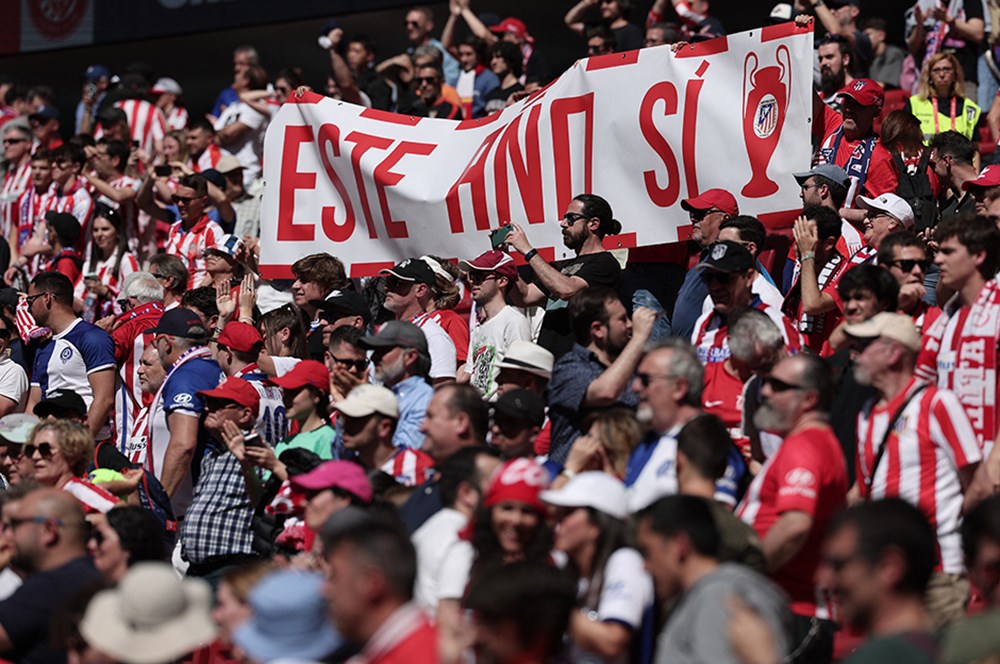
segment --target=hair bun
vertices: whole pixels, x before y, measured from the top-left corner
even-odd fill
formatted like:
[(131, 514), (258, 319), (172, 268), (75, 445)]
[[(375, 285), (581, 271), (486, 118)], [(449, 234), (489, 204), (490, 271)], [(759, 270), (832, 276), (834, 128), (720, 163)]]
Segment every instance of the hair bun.
[(622, 230), (622, 226), (620, 222), (612, 217), (607, 235), (615, 235), (619, 234)]

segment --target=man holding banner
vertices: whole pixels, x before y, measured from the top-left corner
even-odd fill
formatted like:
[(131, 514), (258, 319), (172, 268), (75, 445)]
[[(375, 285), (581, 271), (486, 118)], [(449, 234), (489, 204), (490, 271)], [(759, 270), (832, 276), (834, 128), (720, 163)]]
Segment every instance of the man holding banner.
[(505, 241), (522, 255), (533, 272), (535, 282), (529, 283), (519, 279), (510, 294), (519, 306), (533, 306), (545, 303), (546, 312), (539, 337), (539, 344), (552, 352), (557, 359), (572, 348), (572, 341), (567, 304), (574, 295), (588, 287), (605, 286), (618, 290), (622, 268), (611, 253), (604, 249), (602, 241), (605, 236), (619, 234), (622, 225), (613, 218), (611, 208), (605, 199), (593, 194), (580, 194), (571, 201), (560, 223), (564, 245), (575, 252), (576, 256), (557, 267), (540, 256), (538, 250), (533, 248), (521, 227), (514, 223)]

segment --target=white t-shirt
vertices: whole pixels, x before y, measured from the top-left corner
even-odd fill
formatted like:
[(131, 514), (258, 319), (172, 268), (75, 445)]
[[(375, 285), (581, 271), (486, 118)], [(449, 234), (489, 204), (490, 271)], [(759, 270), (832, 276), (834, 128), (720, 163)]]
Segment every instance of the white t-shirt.
[(20, 413), (24, 412), (28, 390), (28, 378), (23, 368), (12, 360), (7, 354), (0, 359), (0, 395), (18, 404), (13, 412)]
[(466, 524), (468, 520), (461, 512), (450, 508), (444, 508), (428, 519), (411, 537), (417, 556), (417, 573), (414, 597), (416, 603), (432, 617), (436, 614), (439, 595), (439, 584), (445, 571), (445, 557), (448, 550), (458, 539), (458, 533)]
[(445, 551), (440, 568), (441, 572), (438, 582), (437, 595), (437, 600), (450, 599), (460, 599), (464, 596), (475, 557), (475, 551), (471, 542), (463, 539), (457, 539)]
[(493, 364), (502, 358), (513, 341), (522, 339), (531, 341), (531, 331), (525, 316), (511, 306), (506, 306), (494, 316), (472, 330), (465, 369), (466, 373), (471, 375), (470, 383), (478, 389), (485, 399), (492, 401), (496, 399), (496, 375), (498, 371)]
[(238, 159), (244, 170), (244, 186), (249, 187), (252, 182), (260, 176), (263, 151), (263, 143), (265, 131), (268, 123), (268, 118), (244, 103), (240, 102), (229, 106), (222, 112), (215, 125), (216, 132), (237, 121), (246, 125), (249, 129), (241, 138), (226, 145), (227, 149)]
[[(595, 611), (597, 620), (603, 622), (614, 621), (627, 626), (636, 632), (641, 626), (645, 610), (653, 603), (654, 595), (652, 579), (644, 569), (644, 562), (640, 553), (634, 549), (625, 547), (617, 550), (609, 557), (605, 565), (601, 590), (596, 607), (592, 606), (584, 606), (584, 610)], [(623, 653), (621, 657), (614, 659), (606, 659), (594, 653), (583, 650), (571, 644), (570, 661), (577, 663), (597, 664), (602, 663), (624, 663), (629, 661), (629, 652)], [(582, 578), (578, 585), (578, 599), (585, 600), (589, 589), (589, 581)]]
[(418, 324), (426, 337), (431, 361), (431, 366), (429, 375), (431, 379), (442, 377), (455, 378), (457, 371), (457, 355), (454, 343), (445, 330), (436, 322), (428, 317), (424, 317)]

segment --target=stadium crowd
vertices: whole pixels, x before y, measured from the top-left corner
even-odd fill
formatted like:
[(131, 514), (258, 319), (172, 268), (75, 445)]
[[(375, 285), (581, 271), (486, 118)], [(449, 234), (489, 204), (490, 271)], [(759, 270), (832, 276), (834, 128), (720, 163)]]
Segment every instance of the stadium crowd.
[[(182, 84), (140, 65), (88, 66), (77, 108), (57, 108), (45, 83), (0, 77), (0, 133), (3, 139), (0, 268), (0, 658), (24, 663), (317, 662), (743, 662), (987, 662), (1000, 657), (1000, 422), (997, 405), (1000, 340), (1000, 167), (990, 164), (1000, 126), (995, 0), (920, 1), (908, 12), (906, 35), (888, 35), (885, 21), (857, 0), (799, 0), (775, 6), (768, 19), (817, 28), (813, 161), (793, 166), (803, 208), (788, 228), (767, 227), (731, 192), (714, 188), (682, 201), (693, 236), (678, 262), (607, 251), (603, 241), (629, 225), (613, 217), (613, 192), (584, 192), (572, 199), (558, 223), (572, 259), (552, 264), (533, 246), (530, 230), (511, 223), (490, 250), (456, 257), (412, 256), (370, 278), (349, 278), (340, 257), (304, 255), (292, 265), (294, 280), (263, 280), (258, 272), (263, 136), (271, 117), (305, 82), (295, 66), (269, 77), (255, 47), (234, 50), (231, 81), (208, 111), (185, 108)], [(325, 94), (371, 108), (452, 120), (489, 115), (537, 91), (554, 77), (541, 45), (520, 19), (475, 12), (469, 0), (451, 0), (444, 20), (422, 5), (404, 12), (408, 51), (383, 58), (373, 39), (330, 20), (318, 41), (331, 63)], [(657, 0), (643, 22), (627, 0), (581, 0), (566, 10), (567, 39), (579, 38), (581, 56), (703, 40), (726, 33), (705, 0)]]

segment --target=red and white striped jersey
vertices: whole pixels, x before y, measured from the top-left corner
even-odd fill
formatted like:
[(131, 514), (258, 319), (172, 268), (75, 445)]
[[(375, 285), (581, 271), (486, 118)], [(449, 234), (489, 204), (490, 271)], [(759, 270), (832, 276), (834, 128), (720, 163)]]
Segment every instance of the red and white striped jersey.
[(121, 504), (120, 500), (112, 494), (94, 483), (74, 477), (67, 481), (61, 488), (72, 495), (79, 503), (85, 514), (105, 513), (117, 505)]
[(848, 487), (846, 464), (839, 442), (829, 426), (806, 428), (786, 438), (773, 456), (768, 459), (751, 484), (746, 495), (737, 510), (737, 516), (752, 527), (762, 539), (783, 514), (794, 511), (805, 513), (812, 518), (812, 525), (806, 540), (798, 552), (784, 565), (773, 573), (775, 582), (785, 590), (792, 600), (791, 609), (795, 614), (830, 619), (833, 614), (825, 593), (816, 585), (814, 579), (820, 556), (821, 543), (831, 518), (845, 506)]
[[(705, 364), (725, 361), (731, 355), (728, 343), (728, 327), (726, 323), (726, 317), (718, 313), (714, 309), (701, 315), (695, 325), (691, 340), (701, 362)], [(755, 297), (751, 306), (765, 313), (781, 331), (785, 346), (792, 353), (799, 353), (804, 345), (804, 339), (796, 327), (779, 309), (764, 303)]]
[(179, 106), (174, 106), (166, 116), (166, 125), (168, 131), (181, 130), (186, 129), (189, 119), (189, 117), (187, 109)]
[(409, 487), (418, 486), (429, 479), (434, 467), (434, 459), (427, 454), (419, 450), (407, 448), (397, 448), (396, 453), (381, 466), (380, 470), (390, 475), (399, 483)]
[[(131, 239), (137, 234), (137, 218), (138, 208), (134, 198), (120, 203), (100, 194), (95, 196), (96, 202), (116, 210), (121, 214), (125, 222), (126, 232)], [(137, 192), (141, 186), (141, 180), (125, 175), (121, 176), (107, 182), (113, 189), (120, 190), (128, 189)]]
[[(139, 262), (134, 254), (126, 252), (122, 257), (116, 274), (115, 269), (117, 253), (108, 258), (97, 262), (94, 272), (97, 276), (98, 280), (108, 288), (107, 296), (97, 298), (94, 304), (95, 320), (114, 314), (120, 313), (120, 309), (115, 306), (124, 278), (130, 274), (140, 270)], [(86, 284), (81, 280), (74, 295), (82, 300), (86, 297)], [(91, 273), (91, 261), (88, 257), (83, 264), (83, 275)]]
[(8, 170), (4, 173), (2, 184), (0, 188), (0, 234), (3, 238), (7, 238), (12, 228), (18, 227), (19, 216), (17, 203), (22, 194), (31, 186), (31, 172), (30, 159), (17, 168)]
[(189, 166), (196, 172), (202, 172), (202, 171), (215, 168), (222, 157), (230, 154), (214, 143), (210, 143), (197, 160), (189, 160)]
[(188, 288), (197, 287), (207, 275), (206, 268), (205, 252), (206, 248), (216, 246), (218, 238), (223, 236), (224, 232), (219, 224), (210, 220), (208, 216), (204, 216), (188, 232), (183, 229), (183, 221), (178, 221), (171, 225), (164, 253), (175, 255), (181, 258), (187, 266), (190, 274)]
[(1000, 287), (995, 279), (986, 282), (972, 305), (961, 306), (956, 294), (933, 323), (924, 329), (922, 346), (917, 358), (916, 373), (921, 378), (955, 394), (965, 409), (979, 442), (984, 458), (992, 449), (1000, 423), (997, 415), (997, 395), (1000, 390), (1000, 373), (997, 369), (1000, 356)]
[(150, 154), (155, 154), (155, 141), (161, 141), (166, 134), (166, 121), (161, 111), (152, 103), (139, 99), (127, 99), (116, 102), (115, 106), (124, 110), (128, 119), (129, 131), (133, 141), (139, 141), (139, 148)]
[[(52, 211), (72, 214), (80, 223), (83, 229), (87, 228), (94, 211), (94, 200), (87, 189), (85, 178), (78, 177), (68, 191), (62, 191), (55, 182), (45, 195), (46, 200), (43, 204), (47, 211)], [(85, 236), (81, 234), (81, 246), (84, 242)]]
[(930, 305), (923, 301), (920, 301), (916, 309), (911, 316), (911, 318), (919, 334), (921, 334), (930, 327), (941, 313), (941, 308)]
[(897, 419), (892, 431), (886, 439), (886, 429), (890, 420), (909, 395), (919, 388), (921, 381), (914, 377), (901, 393), (881, 406), (870, 400), (858, 414), (858, 442), (856, 467), (862, 494), (866, 495), (864, 479), (871, 476), (877, 451), (884, 439), (886, 447), (872, 482), (870, 500), (897, 496), (918, 507), (936, 530), (939, 558), (938, 569), (947, 573), (960, 573), (964, 571), (963, 556), (959, 531), (964, 496), (957, 471), (981, 460), (981, 453), (967, 415), (955, 395), (948, 391), (930, 387), (911, 400)]
[(132, 432), (140, 410), (151, 402), (153, 395), (142, 393), (137, 373), (142, 353), (153, 337), (150, 331), (155, 327), (164, 311), (161, 303), (154, 302), (141, 305), (119, 316), (116, 322), (117, 326), (111, 334), (114, 345), (115, 357), (118, 369), (115, 402), (115, 423), (116, 427), (113, 442), (120, 451), (127, 453), (129, 436)]

